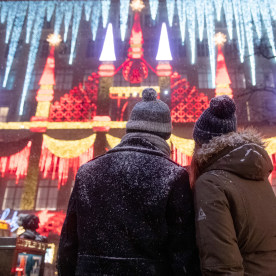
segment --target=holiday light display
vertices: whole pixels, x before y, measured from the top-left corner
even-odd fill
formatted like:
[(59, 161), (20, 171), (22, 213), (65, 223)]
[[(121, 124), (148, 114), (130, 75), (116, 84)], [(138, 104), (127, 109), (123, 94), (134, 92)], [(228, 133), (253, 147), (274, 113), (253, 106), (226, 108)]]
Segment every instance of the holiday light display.
[(170, 47), (167, 30), (166, 25), (165, 23), (162, 23), (161, 33), (159, 43), (156, 59), (158, 61), (168, 61), (172, 60), (172, 57)]
[(103, 27), (106, 28), (108, 21), (108, 17), (111, 1), (112, 0), (101, 0), (102, 6), (102, 17)]
[(6, 68), (3, 83), (3, 87), (6, 87), (8, 79), (9, 74), (11, 69), (18, 44), (20, 37), (26, 14), (27, 10), (27, 6), (20, 3), (19, 6), (18, 4), (19, 8), (15, 21), (11, 37), (11, 41), (10, 41), (8, 54), (7, 59)]
[(200, 0), (195, 0), (196, 14), (198, 27), (199, 39), (201, 43), (203, 40), (204, 24), (204, 8), (202, 6), (202, 1)]
[(175, 0), (167, 0), (166, 2), (167, 8), (168, 18), (169, 26), (172, 27), (174, 14), (175, 6)]
[(184, 44), (185, 39), (186, 23), (186, 16), (185, 5), (184, 0), (177, 0), (178, 16), (179, 16), (180, 28), (181, 37), (182, 45)]
[(192, 0), (187, 0), (186, 3), (187, 22), (189, 36), (191, 48), (191, 64), (194, 64), (195, 62), (195, 50), (196, 52), (195, 43), (195, 17), (196, 19), (195, 12), (195, 2)]
[(21, 116), (23, 115), (24, 105), (29, 86), (34, 66), (36, 60), (36, 56), (38, 51), (39, 43), (43, 26), (45, 13), (45, 6), (43, 2), (39, 2), (38, 10), (34, 25), (29, 53), (27, 67), (24, 81), (22, 94), (20, 104), (19, 111), (19, 115)]
[(233, 9), (231, 0), (224, 0), (223, 6), (224, 10), (225, 18), (228, 32), (229, 38), (231, 41), (233, 38)]
[(141, 12), (142, 10), (145, 6), (143, 2), (143, 0), (132, 0), (131, 4), (130, 5), (133, 11), (136, 12)]
[[(26, 42), (28, 45), (30, 41), (31, 31), (33, 26), (37, 11), (38, 6), (38, 2), (29, 2), (28, 5), (28, 13), (26, 27)], [(26, 6), (25, 4), (24, 6)]]
[[(248, 49), (248, 55), (251, 56), (254, 51), (252, 42), (256, 35), (260, 40), (262, 34), (265, 32), (271, 47), (272, 55), (276, 55), (274, 36), (272, 26), (273, 22), (276, 18), (276, 4), (275, 0), (223, 0), (204, 1), (194, 0), (168, 0), (166, 2), (168, 9), (168, 16), (170, 25), (172, 24), (173, 16), (175, 10), (177, 8), (182, 42), (186, 39), (184, 36), (186, 27), (188, 31), (191, 50), (191, 63), (195, 64), (195, 40), (196, 36), (195, 29), (197, 20), (199, 41), (203, 41), (204, 21), (206, 19), (206, 26), (210, 58), (212, 77), (213, 82), (215, 78), (215, 65), (214, 42), (212, 38), (214, 34), (215, 21), (220, 19), (224, 12), (230, 41), (233, 37), (233, 25), (236, 25), (235, 31), (239, 48), (240, 62), (244, 62), (245, 50)], [(25, 28), (26, 34), (26, 43), (30, 43), (30, 49), (21, 101), (20, 105), (19, 114), (22, 115), (25, 98), (28, 91), (30, 80), (37, 54), (37, 49), (39, 46), (41, 30), (44, 20), (50, 21), (54, 13), (54, 33), (59, 35), (62, 31), (66, 42), (69, 24), (72, 24), (72, 39), (69, 62), (71, 65), (75, 54), (76, 43), (83, 6), (84, 12), (85, 20), (91, 20), (92, 38), (95, 41), (101, 15), (102, 17), (103, 27), (108, 23), (109, 11), (111, 7), (110, 0), (101, 1), (97, 0), (93, 1), (56, 1), (50, 0), (48, 1), (0, 1), (0, 23), (6, 23), (5, 43), (9, 43), (10, 48), (9, 61), (7, 64), (5, 80), (1, 85), (6, 85), (8, 78), (10, 67), (13, 62), (13, 53), (17, 47), (15, 37), (12, 39), (13, 33), (22, 33), (22, 29)], [(120, 16), (121, 28), (121, 38), (124, 39), (127, 19), (127, 7), (126, 0), (122, 0)], [(152, 19), (155, 20), (159, 4), (159, 1), (153, 0), (149, 0), (149, 5), (151, 13)], [(27, 11), (24, 20), (26, 19), (26, 24), (19, 24), (17, 19), (20, 14), (15, 11), (22, 11), (24, 4)], [(255, 85), (255, 63), (254, 58), (250, 58), (251, 74), (251, 83)], [(134, 0), (129, 4), (139, 11), (145, 6), (142, 0)]]
[(73, 56), (74, 58), (76, 44), (78, 32), (80, 22), (82, 13), (82, 2), (74, 2), (74, 12), (72, 30), (71, 48), (70, 52), (69, 63), (70, 64), (74, 63), (73, 62)]
[(17, 6), (22, 3), (18, 2), (15, 2), (13, 6), (13, 8), (9, 8), (8, 14), (7, 17), (7, 21), (6, 34), (5, 43), (7, 44), (9, 41), (9, 39), (13, 25), (16, 14), (17, 11), (19, 7)]
[(128, 16), (129, 12), (129, 4), (130, 0), (121, 0), (120, 3), (120, 24), (121, 40), (123, 41), (125, 40), (125, 36), (127, 27)]
[(20, 179), (24, 178), (27, 174), (29, 155), (30, 157), (30, 151), (32, 143), (33, 142), (29, 141), (26, 147), (25, 147), (19, 152), (15, 154), (8, 156), (1, 156), (0, 159), (0, 171), (2, 179), (6, 174), (13, 175), (15, 175), (16, 180), (16, 184), (18, 183), (19, 179)]
[(85, 19), (87, 21), (91, 20), (90, 19), (93, 5), (93, 2), (91, 1), (87, 1), (84, 3)]
[(94, 4), (93, 3), (93, 7), (91, 19), (91, 25), (92, 37), (93, 41), (95, 41), (98, 28), (99, 24), (101, 9), (101, 4), (99, 0), (96, 0)]
[(176, 72), (171, 75), (171, 112), (172, 122), (179, 123), (195, 122), (201, 114), (208, 106), (209, 101), (206, 95), (197, 91), (195, 87), (191, 87), (185, 78), (181, 79), (181, 76)]
[(152, 20), (155, 20), (157, 15), (158, 9), (159, 0), (149, 0), (149, 3), (151, 15)]
[[(41, 151), (41, 155), (39, 163), (40, 172), (42, 173), (42, 177), (46, 179), (50, 175), (52, 179), (58, 179), (58, 188), (63, 185), (65, 185), (68, 179), (69, 171), (71, 169), (75, 176), (80, 166), (85, 163), (92, 159), (94, 154), (94, 149), (93, 145), (95, 140), (96, 135), (95, 134), (90, 137), (76, 141), (58, 140), (51, 138), (46, 135), (44, 137)], [(84, 152), (81, 151), (88, 145), (91, 146)]]
[(215, 40), (218, 47), (217, 61), (216, 76), (216, 87), (215, 94), (216, 96), (227, 95), (232, 98), (233, 96), (232, 90), (229, 85), (231, 84), (231, 82), (226, 65), (224, 56), (222, 51), (222, 47), (223, 45), (226, 41), (226, 37), (225, 35), (221, 33), (217, 33), (215, 37)]
[(68, 2), (66, 6), (65, 5), (64, 25), (64, 34), (63, 39), (65, 43), (67, 40), (68, 33), (69, 29), (69, 27), (73, 13), (73, 4), (72, 2)]
[(113, 24), (109, 23), (106, 34), (104, 42), (103, 47), (99, 60), (102, 61), (116, 61), (116, 59), (114, 45), (113, 30), (112, 25)]

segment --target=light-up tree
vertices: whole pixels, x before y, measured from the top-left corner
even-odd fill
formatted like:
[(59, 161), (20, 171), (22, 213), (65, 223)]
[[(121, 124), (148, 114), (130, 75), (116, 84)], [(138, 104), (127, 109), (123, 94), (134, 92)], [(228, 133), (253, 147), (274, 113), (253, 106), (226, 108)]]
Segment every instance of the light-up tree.
[(216, 77), (216, 84), (215, 95), (216, 97), (222, 95), (227, 95), (233, 99), (233, 95), (232, 90), (230, 87), (231, 82), (225, 61), (224, 55), (222, 51), (223, 46), (226, 41), (226, 36), (222, 33), (218, 32), (215, 36), (215, 41), (218, 48), (217, 60)]

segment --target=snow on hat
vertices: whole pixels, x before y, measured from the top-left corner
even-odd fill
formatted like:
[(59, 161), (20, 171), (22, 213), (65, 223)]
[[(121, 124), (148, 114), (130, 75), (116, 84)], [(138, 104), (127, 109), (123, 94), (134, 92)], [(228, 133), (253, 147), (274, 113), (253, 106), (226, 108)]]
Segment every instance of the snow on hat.
[(151, 88), (145, 88), (142, 93), (142, 101), (138, 102), (134, 107), (130, 115), (130, 118), (126, 125), (127, 132), (131, 132), (135, 131), (142, 132), (147, 132), (155, 134), (165, 139), (169, 138), (171, 134), (171, 119), (170, 110), (167, 104), (162, 101), (157, 99), (157, 94), (155, 90)]
[(236, 127), (237, 123), (235, 111), (236, 111), (236, 107), (234, 102), (231, 98), (226, 95), (222, 95), (211, 99), (210, 103), (210, 107), (205, 110), (201, 115), (195, 124), (193, 135), (194, 140), (197, 144), (201, 144), (208, 143), (213, 137), (218, 136), (231, 132), (236, 131)]

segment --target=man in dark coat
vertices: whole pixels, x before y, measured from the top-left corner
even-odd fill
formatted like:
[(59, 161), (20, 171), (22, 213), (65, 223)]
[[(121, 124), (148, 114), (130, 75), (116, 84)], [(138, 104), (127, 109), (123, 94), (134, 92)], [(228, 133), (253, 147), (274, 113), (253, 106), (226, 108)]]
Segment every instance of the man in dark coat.
[(245, 275), (256, 276), (269, 276), (276, 275), (276, 199), (268, 179), (273, 167), (260, 136), (253, 130), (236, 131), (235, 103), (228, 96), (221, 96), (211, 100), (209, 108), (201, 115), (194, 128), (194, 136), (196, 147), (192, 163), (195, 197), (197, 239), (200, 255), (202, 271), (203, 275), (222, 275), (241, 276)]
[(120, 144), (113, 149), (82, 166), (77, 173), (75, 185), (70, 199), (66, 218), (62, 231), (58, 255), (58, 270), (60, 276), (81, 275), (173, 275), (199, 275), (199, 265), (195, 242), (193, 203), (189, 182), (188, 175), (185, 169), (170, 160), (170, 149), (165, 140), (169, 138), (171, 133), (171, 123), (170, 110), (165, 103), (157, 99), (156, 90), (146, 88), (143, 92), (143, 100), (135, 105), (126, 127), (127, 131)]

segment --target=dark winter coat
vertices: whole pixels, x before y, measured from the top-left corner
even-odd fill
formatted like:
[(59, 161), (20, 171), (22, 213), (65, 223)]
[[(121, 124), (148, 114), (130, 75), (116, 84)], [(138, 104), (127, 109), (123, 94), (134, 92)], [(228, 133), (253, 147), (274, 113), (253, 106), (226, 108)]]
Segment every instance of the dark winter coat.
[(195, 157), (202, 175), (196, 181), (194, 188), (195, 194), (195, 202), (197, 237), (197, 241), (200, 253), (202, 271), (203, 275), (230, 275), (271, 276), (276, 275), (276, 199), (269, 182), (268, 177), (273, 168), (270, 158), (264, 149), (261, 139), (251, 131), (244, 131), (240, 133), (232, 133), (214, 138), (196, 152)]
[(196, 252), (193, 205), (193, 200), (186, 170), (172, 161), (154, 145), (139, 136), (125, 139), (114, 149), (82, 166), (77, 173), (75, 185), (70, 199), (66, 219), (62, 231), (58, 256), (58, 265), (59, 275), (65, 276), (78, 275), (199, 275), (194, 271), (199, 269), (199, 264)]

